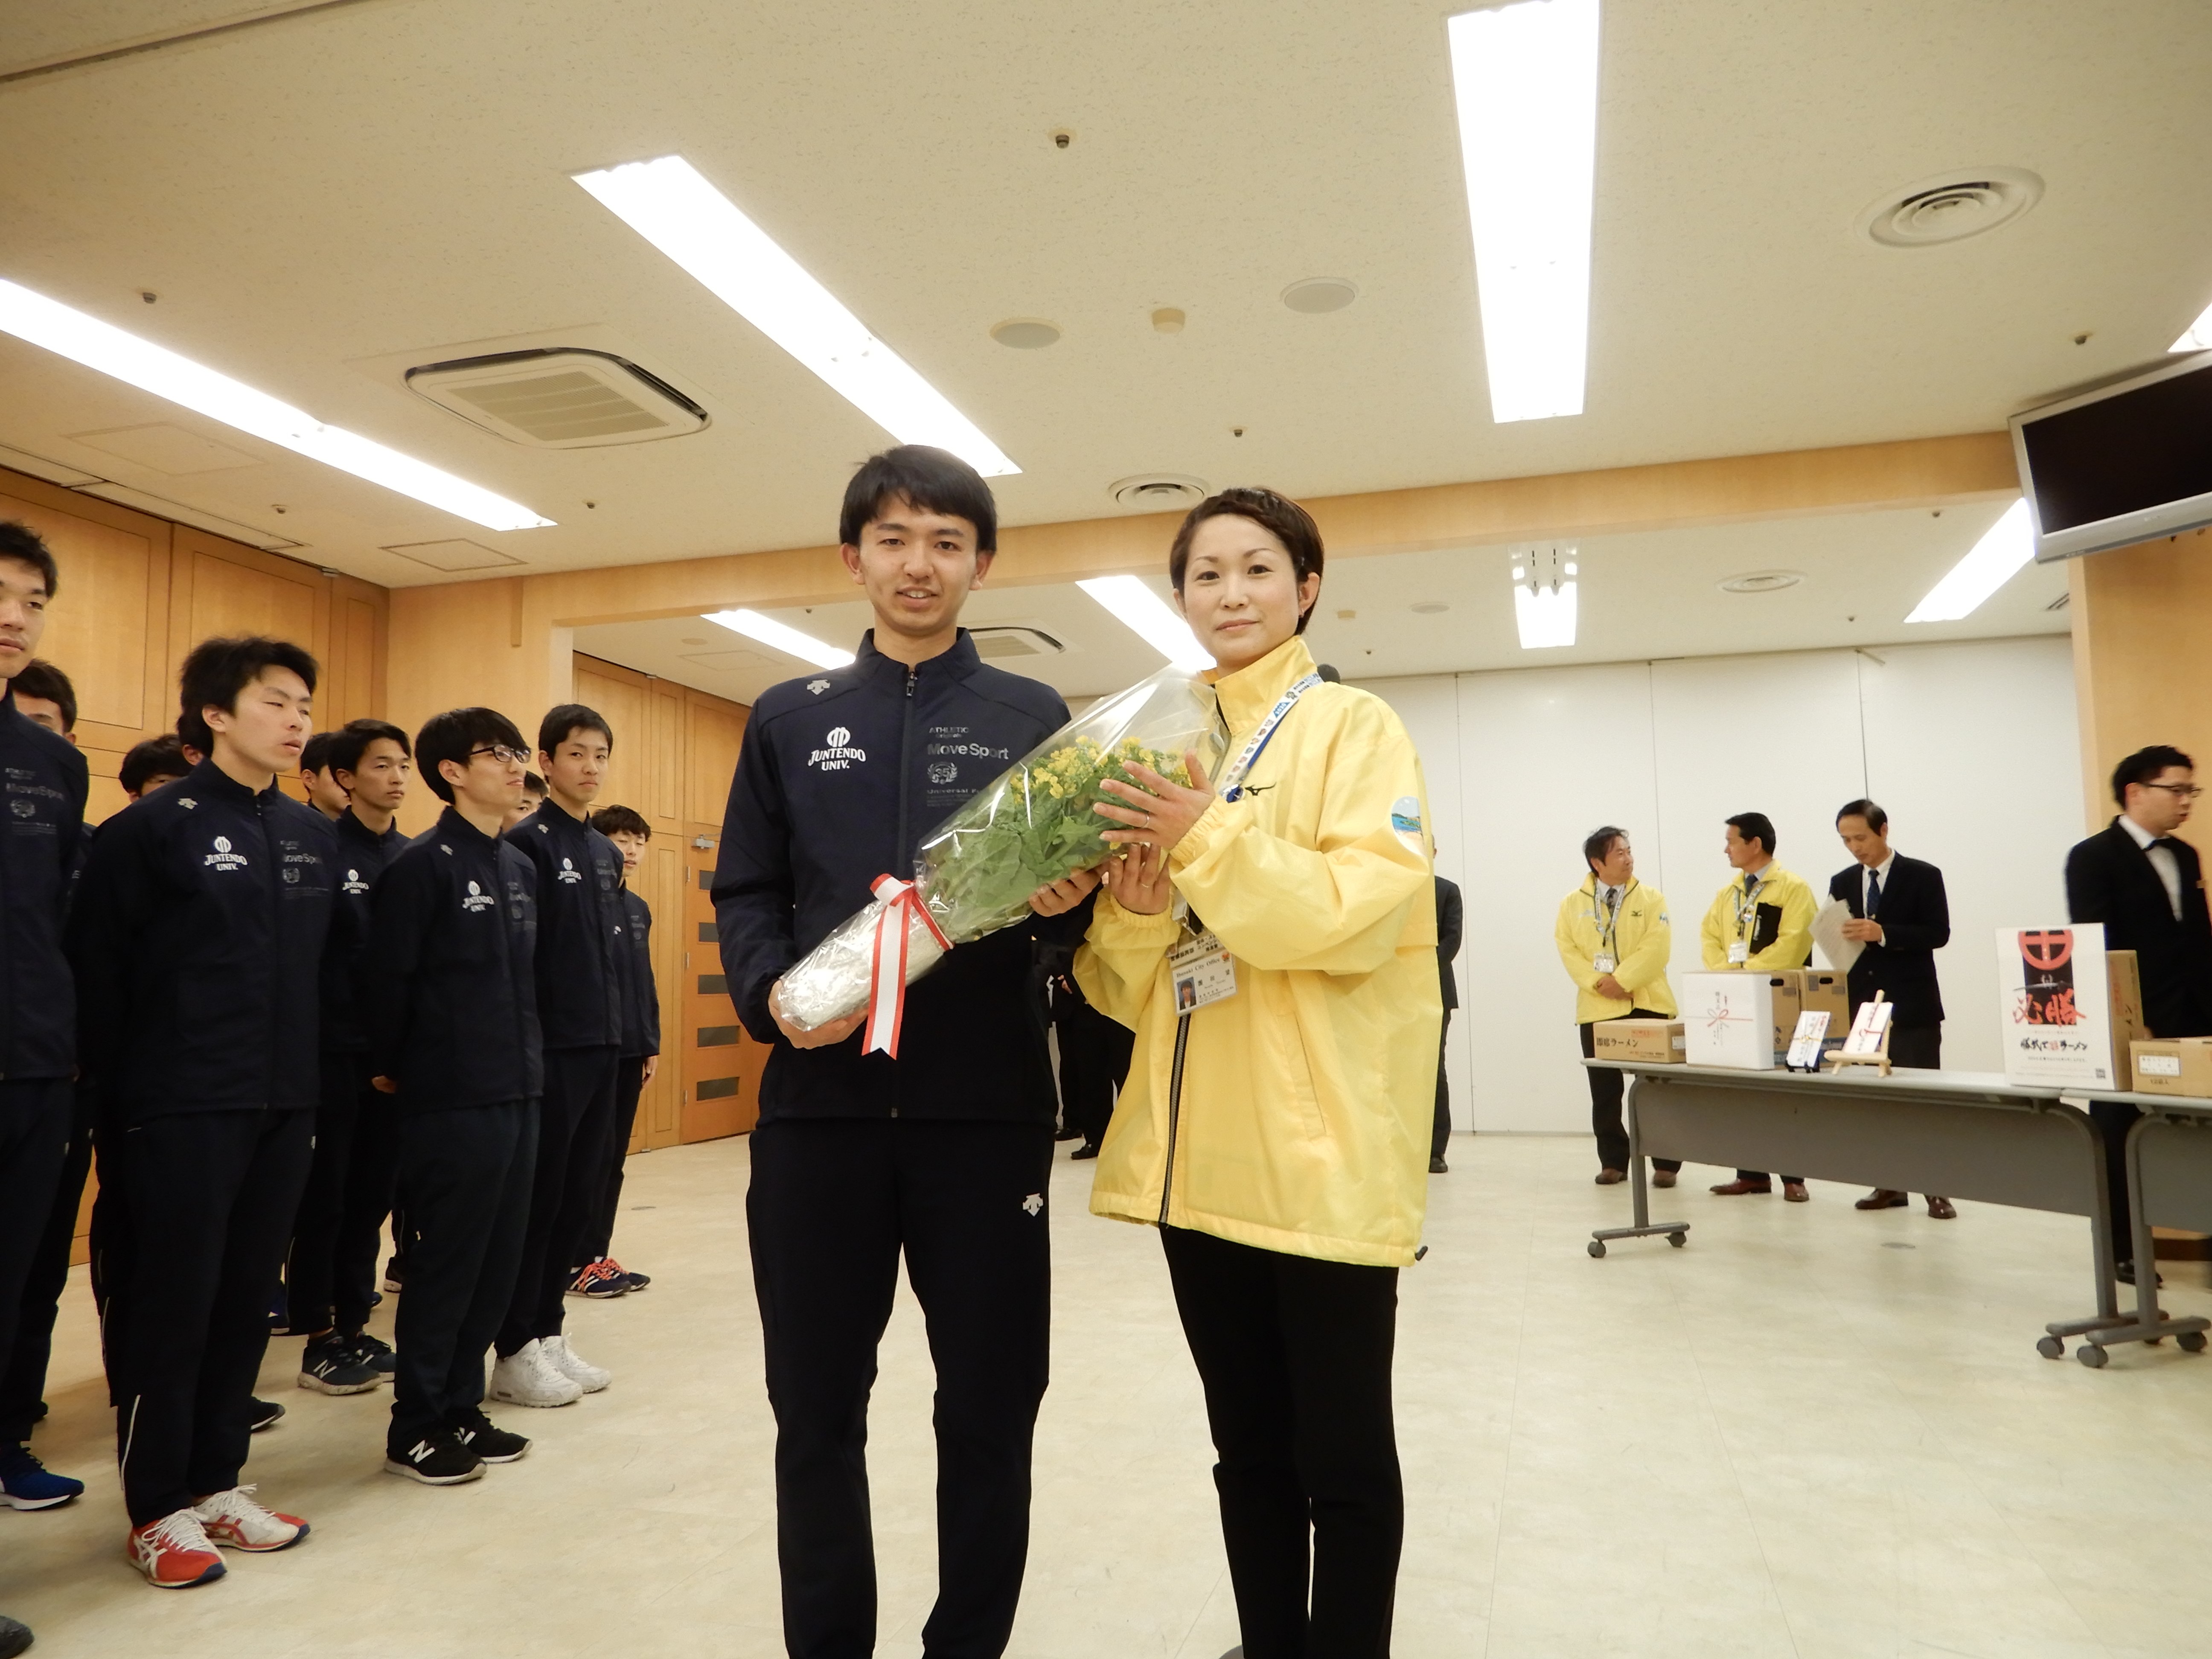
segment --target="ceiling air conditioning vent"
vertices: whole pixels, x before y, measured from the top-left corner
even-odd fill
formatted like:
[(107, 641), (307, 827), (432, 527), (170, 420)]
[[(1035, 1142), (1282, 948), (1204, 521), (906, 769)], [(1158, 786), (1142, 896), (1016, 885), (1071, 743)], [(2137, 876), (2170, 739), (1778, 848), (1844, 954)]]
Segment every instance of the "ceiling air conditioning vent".
[(410, 389), (459, 416), (512, 441), (542, 447), (569, 449), (644, 442), (698, 432), (710, 422), (706, 410), (653, 374), (611, 353), (575, 348), (543, 348), (456, 360), (410, 368), (404, 377)]
[(1185, 508), (1206, 498), (1209, 492), (1205, 481), (1184, 475), (1157, 474), (1126, 477), (1109, 485), (1109, 494), (1118, 505), (1156, 511)]
[(969, 632), (980, 658), (992, 659), (1063, 653), (1066, 648), (1062, 642), (1042, 629), (1027, 626), (994, 626), (973, 628)]

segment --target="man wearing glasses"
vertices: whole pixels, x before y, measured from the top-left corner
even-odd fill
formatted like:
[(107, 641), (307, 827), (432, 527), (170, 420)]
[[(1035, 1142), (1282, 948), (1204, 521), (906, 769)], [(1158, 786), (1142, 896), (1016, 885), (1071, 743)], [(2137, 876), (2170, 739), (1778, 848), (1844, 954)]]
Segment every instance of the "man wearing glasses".
[[(2163, 1038), (2212, 1035), (2212, 936), (2197, 851), (2174, 834), (2188, 819), (2198, 793), (2191, 757), (2175, 747), (2161, 744), (2143, 748), (2118, 763), (2112, 787), (2121, 812), (2106, 830), (2073, 847), (2064, 871), (2069, 915), (2074, 923), (2103, 923), (2106, 949), (2136, 951), (2144, 1016), (2153, 1035)], [(2091, 1109), (2106, 1138), (2115, 1258), (2121, 1283), (2134, 1283), (2132, 1230), (2123, 1159), (2127, 1133), (2139, 1113), (2125, 1104), (2094, 1103)]]

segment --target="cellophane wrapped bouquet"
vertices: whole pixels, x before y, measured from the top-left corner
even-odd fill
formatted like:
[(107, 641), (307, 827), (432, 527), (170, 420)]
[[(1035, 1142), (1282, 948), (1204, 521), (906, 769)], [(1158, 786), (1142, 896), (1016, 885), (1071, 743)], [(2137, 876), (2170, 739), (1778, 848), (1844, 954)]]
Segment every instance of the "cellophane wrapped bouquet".
[[(1210, 777), (1218, 769), (1224, 740), (1212, 690), (1184, 670), (1170, 667), (1094, 705), (1028, 753), (924, 837), (917, 860), (915, 884), (937, 929), (955, 947), (1026, 918), (1030, 896), (1040, 888), (1101, 863), (1112, 849), (1103, 835), (1117, 825), (1092, 809), (1100, 801), (1117, 800), (1099, 787), (1108, 779), (1134, 782), (1127, 767), (1133, 761), (1188, 786), (1184, 752), (1197, 752)], [(809, 1030), (861, 1012), (870, 998), (876, 931), (887, 903), (879, 898), (840, 924), (781, 980), (781, 1003), (787, 1018)], [(930, 971), (945, 951), (920, 916), (908, 917), (906, 983)]]

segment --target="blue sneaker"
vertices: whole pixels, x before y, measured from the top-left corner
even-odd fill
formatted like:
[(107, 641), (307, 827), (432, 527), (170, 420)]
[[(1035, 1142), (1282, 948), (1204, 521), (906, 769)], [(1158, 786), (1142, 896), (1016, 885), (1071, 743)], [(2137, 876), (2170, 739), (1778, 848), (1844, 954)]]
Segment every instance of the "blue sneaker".
[(18, 1510), (33, 1510), (59, 1505), (79, 1497), (85, 1490), (83, 1482), (49, 1472), (25, 1444), (0, 1449), (0, 1500)]
[(387, 1377), (396, 1371), (396, 1353), (391, 1346), (363, 1330), (352, 1334), (348, 1340), (356, 1358)]

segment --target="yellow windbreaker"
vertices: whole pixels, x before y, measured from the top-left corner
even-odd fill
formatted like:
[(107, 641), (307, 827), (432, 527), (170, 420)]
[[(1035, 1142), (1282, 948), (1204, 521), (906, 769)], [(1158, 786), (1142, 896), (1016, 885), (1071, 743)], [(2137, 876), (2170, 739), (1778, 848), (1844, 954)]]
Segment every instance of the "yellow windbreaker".
[(1596, 878), (1594, 874), (1561, 902), (1555, 927), (1555, 940), (1564, 967), (1577, 987), (1577, 1022), (1583, 1023), (1625, 1018), (1636, 1007), (1672, 1016), (1679, 1009), (1665, 975), (1671, 948), (1671, 927), (1663, 893), (1632, 879), (1620, 906), (1610, 945), (1618, 964), (1613, 976), (1632, 994), (1633, 1000), (1626, 1002), (1602, 996), (1594, 988), (1599, 975), (1594, 965), (1596, 956), (1606, 945), (1599, 920), (1604, 912), (1596, 896)]
[[(1772, 945), (1751, 955), (1742, 966), (1754, 969), (1778, 969), (1805, 967), (1809, 963), (1812, 945), (1811, 930), (1817, 907), (1812, 890), (1804, 880), (1771, 860), (1761, 873), (1753, 907), (1778, 905), (1782, 910), (1778, 933)], [(1748, 939), (1756, 928), (1755, 919), (1742, 916), (1746, 878), (1740, 873), (1719, 891), (1705, 917), (1701, 934), (1701, 959), (1706, 969), (1729, 969), (1729, 946), (1739, 938)]]
[[(1237, 993), (1192, 1012), (1180, 1053), (1168, 952), (1180, 934), (1175, 915), (1136, 915), (1102, 892), (1074, 974), (1092, 1005), (1137, 1032), (1133, 1060), (1097, 1164), (1091, 1209), (1103, 1217), (1184, 1228), (1283, 1253), (1362, 1264), (1410, 1266), (1422, 1232), (1442, 1012), (1426, 805), (1419, 757), (1394, 711), (1370, 693), (1326, 682), (1308, 690), (1276, 729), (1234, 803), (1214, 802), (1170, 855), (1173, 886), (1235, 957)], [(1304, 641), (1294, 638), (1255, 664), (1214, 682), (1236, 757), (1285, 690), (1314, 670)]]

